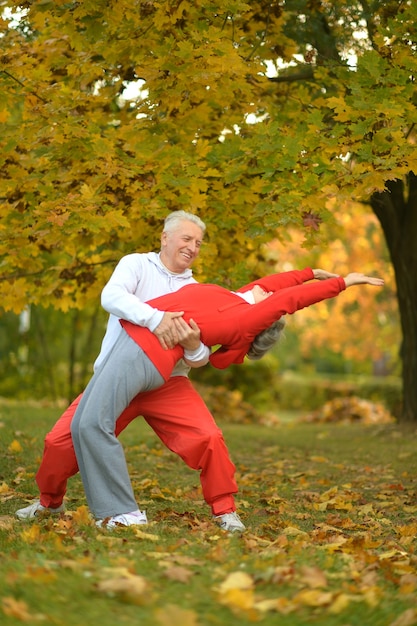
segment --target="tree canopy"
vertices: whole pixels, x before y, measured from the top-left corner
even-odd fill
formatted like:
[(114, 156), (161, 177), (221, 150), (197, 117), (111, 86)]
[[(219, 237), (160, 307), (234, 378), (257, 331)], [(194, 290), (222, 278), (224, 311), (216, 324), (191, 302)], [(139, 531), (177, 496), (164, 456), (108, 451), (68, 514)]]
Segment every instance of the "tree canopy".
[[(417, 16), (414, 2), (306, 2), (246, 3), (236, 0), (209, 3), (135, 0), (79, 2), (37, 0), (33, 2), (3, 2), (0, 113), (2, 124), (1, 238), (0, 242), (2, 307), (18, 311), (29, 302), (42, 302), (65, 308), (79, 306), (97, 294), (114, 263), (124, 252), (156, 246), (162, 220), (170, 210), (181, 208), (198, 213), (209, 224), (208, 238), (203, 254), (205, 278), (239, 277), (253, 271), (259, 259), (259, 245), (293, 225), (301, 226), (311, 243), (321, 243), (319, 221), (332, 219), (328, 199), (350, 197), (365, 201), (376, 191), (383, 191), (387, 180), (404, 176), (417, 169), (413, 126), (416, 116), (413, 74), (417, 63), (412, 33)], [(126, 89), (134, 83), (140, 87), (130, 100)]]

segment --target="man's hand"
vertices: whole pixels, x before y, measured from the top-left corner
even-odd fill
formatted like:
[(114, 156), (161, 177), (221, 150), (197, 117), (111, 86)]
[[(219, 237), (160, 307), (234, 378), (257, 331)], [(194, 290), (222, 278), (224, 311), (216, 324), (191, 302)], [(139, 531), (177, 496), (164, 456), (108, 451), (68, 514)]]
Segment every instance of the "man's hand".
[(185, 349), (191, 351), (197, 350), (200, 345), (200, 330), (198, 326), (191, 318), (188, 325), (181, 316), (179, 317), (173, 320), (176, 328), (178, 339), (178, 343)]
[(160, 323), (153, 332), (157, 337), (163, 349), (167, 350), (172, 348), (179, 343), (179, 338), (175, 321), (182, 318), (183, 312), (165, 312), (161, 322)]

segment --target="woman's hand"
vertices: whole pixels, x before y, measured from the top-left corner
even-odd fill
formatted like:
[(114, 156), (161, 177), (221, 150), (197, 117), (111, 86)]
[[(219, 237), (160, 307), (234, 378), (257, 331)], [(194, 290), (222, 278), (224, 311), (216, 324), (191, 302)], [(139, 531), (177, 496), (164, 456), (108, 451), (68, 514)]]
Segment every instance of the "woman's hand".
[(368, 284), (374, 286), (384, 286), (384, 280), (380, 278), (368, 276), (362, 273), (350, 273), (344, 278), (346, 286), (347, 287), (360, 284)]
[(320, 280), (326, 280), (324, 279), (334, 278), (339, 276), (339, 274), (332, 273), (325, 270), (319, 269), (313, 269), (313, 274), (315, 279)]

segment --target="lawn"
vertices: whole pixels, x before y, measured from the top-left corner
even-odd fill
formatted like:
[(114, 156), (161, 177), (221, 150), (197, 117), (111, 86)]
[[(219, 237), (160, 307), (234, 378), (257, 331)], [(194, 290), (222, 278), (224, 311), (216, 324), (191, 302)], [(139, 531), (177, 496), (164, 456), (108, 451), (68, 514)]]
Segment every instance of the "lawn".
[(2, 624), (106, 625), (185, 626), (247, 625), (259, 622), (272, 626), (300, 626), (315, 624), (330, 626), (411, 626), (417, 623), (417, 455), (415, 441), (417, 426), (338, 424), (307, 424), (288, 417), (275, 427), (220, 423), (237, 469), (240, 492), (237, 500), (240, 514), (249, 530), (242, 536), (228, 535), (215, 526), (201, 495), (198, 476), (164, 447), (141, 418), (121, 434), (140, 506), (148, 512), (149, 525), (110, 531), (97, 529), (89, 517), (79, 477), (71, 479), (66, 501), (67, 513), (59, 518), (46, 517), (29, 524), (15, 520), (13, 513), (37, 494), (34, 479), (46, 433), (61, 411), (50, 406), (0, 403), (0, 620)]

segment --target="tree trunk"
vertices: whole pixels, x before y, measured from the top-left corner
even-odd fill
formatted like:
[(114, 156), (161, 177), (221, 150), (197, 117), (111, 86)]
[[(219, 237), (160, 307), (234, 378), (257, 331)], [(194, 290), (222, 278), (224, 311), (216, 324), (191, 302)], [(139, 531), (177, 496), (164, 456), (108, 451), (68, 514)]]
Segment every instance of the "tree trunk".
[[(77, 395), (83, 390), (91, 377), (92, 373), (92, 364), (98, 355), (98, 351), (94, 347), (97, 343), (97, 331), (102, 331), (102, 326), (100, 316), (101, 307), (99, 303), (94, 309), (75, 310), (72, 314), (72, 325), (69, 344), (68, 367), (68, 401), (72, 402)], [(88, 330), (81, 333), (80, 327), (87, 328), (88, 324)], [(82, 336), (86, 331), (85, 339), (82, 343)], [(103, 316), (104, 323), (107, 316)]]
[(395, 274), (402, 333), (402, 342), (400, 353), (402, 365), (403, 399), (402, 413), (398, 418), (402, 421), (417, 421), (417, 247), (416, 243), (417, 235), (417, 178), (414, 174), (410, 173), (405, 180), (396, 180), (387, 182), (387, 191), (373, 195), (371, 199), (371, 206), (382, 226), (393, 265)]

